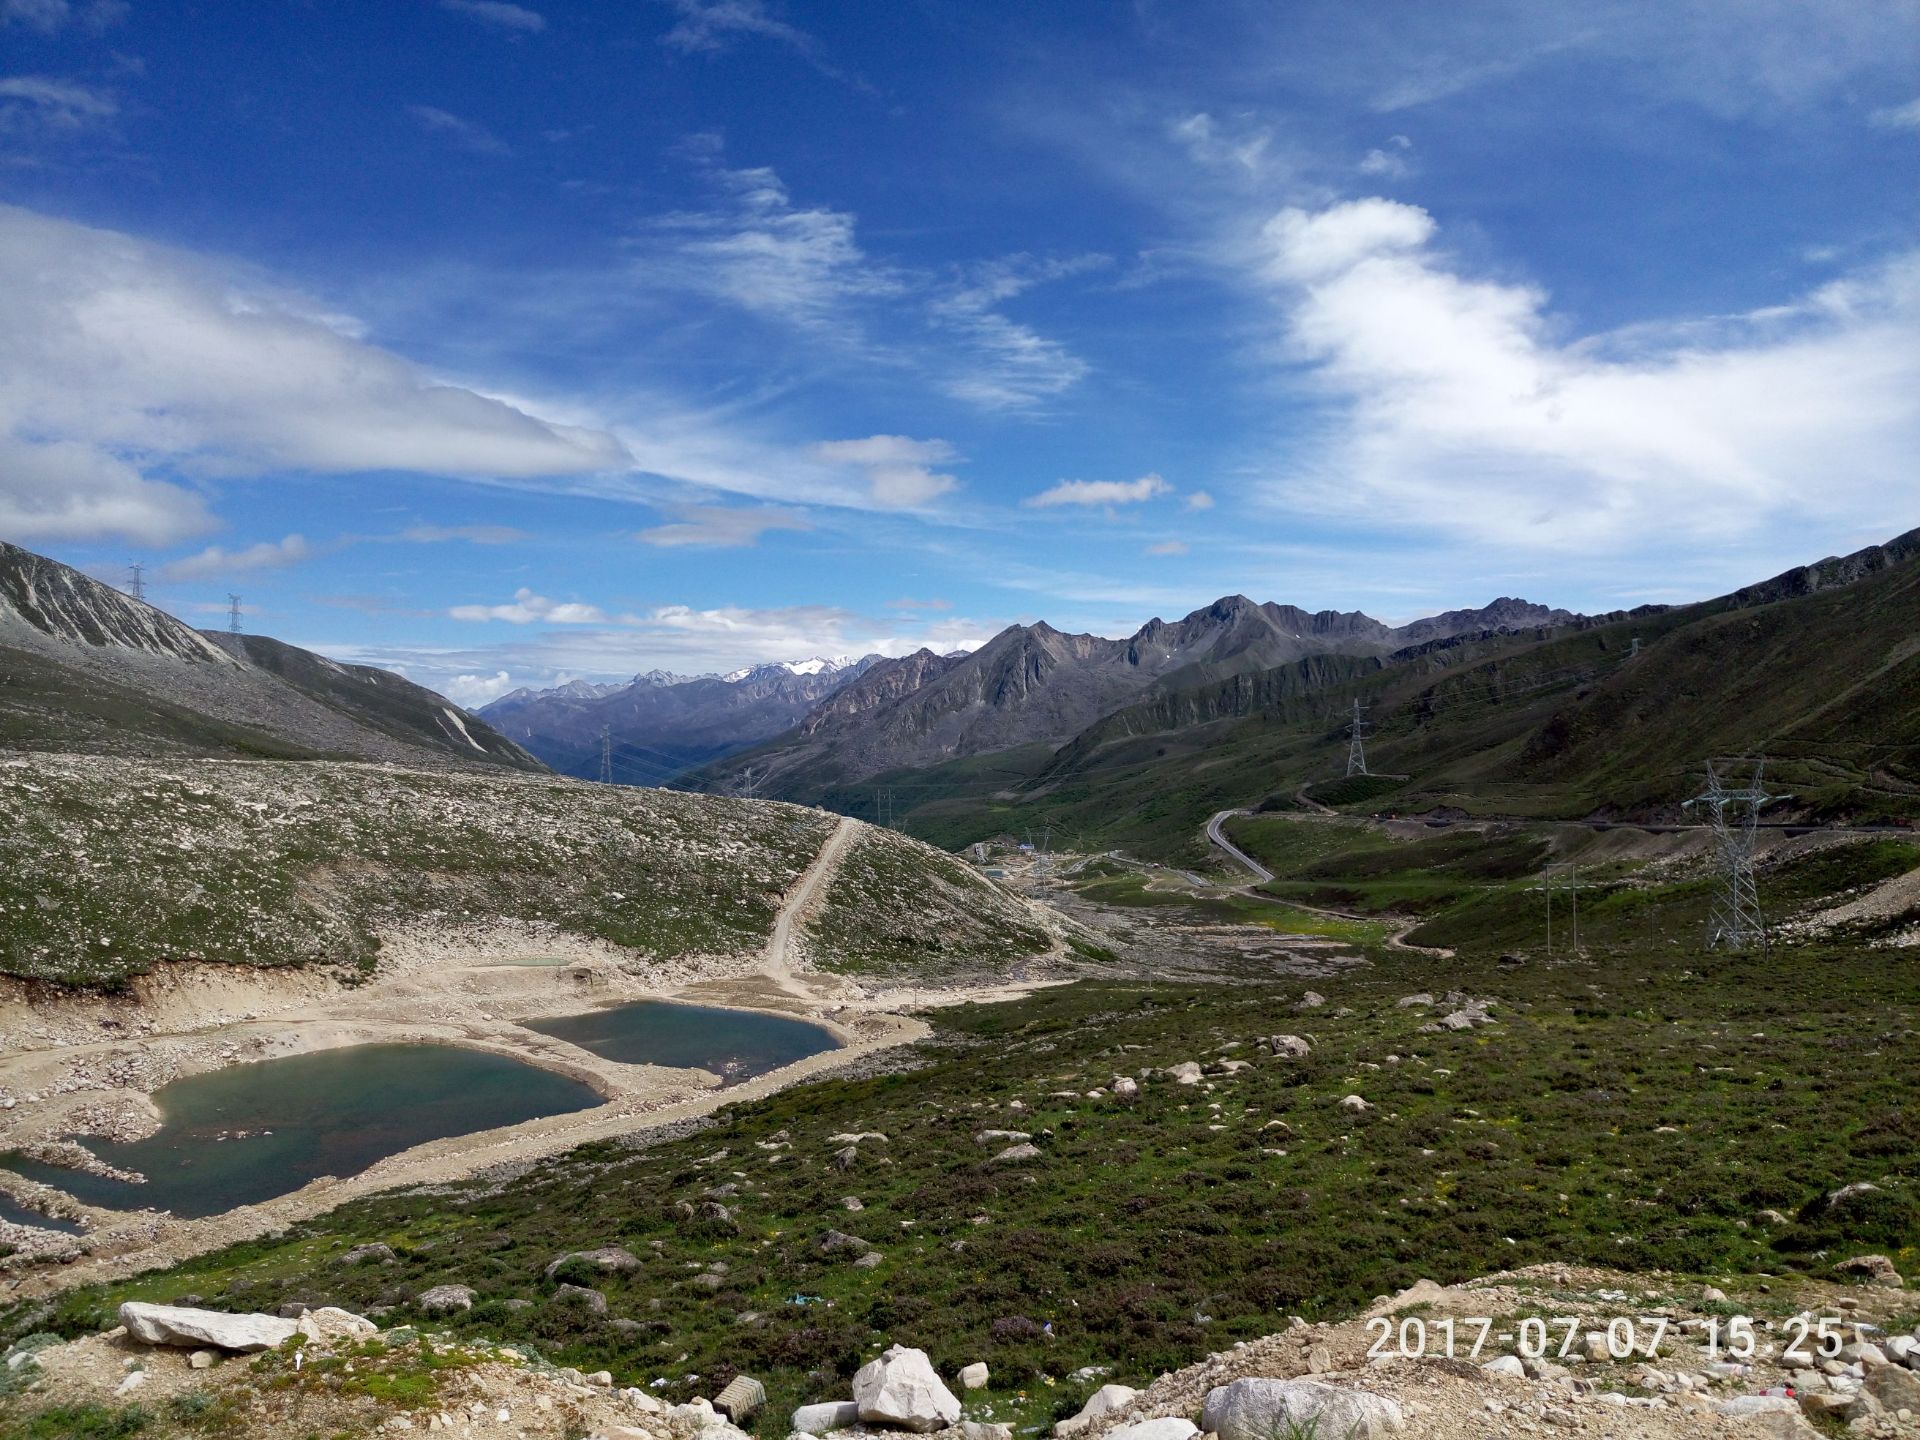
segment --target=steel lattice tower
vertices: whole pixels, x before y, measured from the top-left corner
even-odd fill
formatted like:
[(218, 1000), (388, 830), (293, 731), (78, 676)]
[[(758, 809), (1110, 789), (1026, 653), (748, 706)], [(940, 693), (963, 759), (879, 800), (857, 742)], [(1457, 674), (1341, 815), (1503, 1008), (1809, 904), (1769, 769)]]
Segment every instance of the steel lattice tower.
[(1353, 712), (1350, 724), (1350, 744), (1347, 765), (1347, 776), (1368, 775), (1364, 746), (1364, 729), (1363, 706), (1357, 698), (1353, 703)]
[(1767, 938), (1754, 875), (1753, 858), (1758, 813), (1767, 803), (1787, 797), (1768, 795), (1762, 787), (1764, 758), (1754, 761), (1751, 783), (1746, 788), (1730, 789), (1724, 785), (1713, 760), (1706, 763), (1707, 790), (1685, 804), (1689, 807), (1703, 807), (1709, 819), (1720, 859), (1724, 887), (1713, 908), (1708, 937), (1710, 947), (1743, 950), (1766, 946)]

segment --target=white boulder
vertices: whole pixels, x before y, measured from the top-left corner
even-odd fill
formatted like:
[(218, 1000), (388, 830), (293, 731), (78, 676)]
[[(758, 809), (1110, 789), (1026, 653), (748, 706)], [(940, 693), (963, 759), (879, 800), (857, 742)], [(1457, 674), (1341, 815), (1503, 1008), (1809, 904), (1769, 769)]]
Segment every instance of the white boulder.
[(1056, 1436), (1068, 1436), (1086, 1428), (1098, 1420), (1130, 1405), (1140, 1392), (1131, 1387), (1119, 1384), (1108, 1384), (1100, 1387), (1087, 1401), (1077, 1414), (1056, 1424), (1053, 1431)]
[(793, 1413), (789, 1424), (793, 1431), (817, 1436), (856, 1425), (860, 1418), (858, 1405), (852, 1401), (832, 1401), (799, 1406)]
[(990, 1376), (989, 1367), (983, 1362), (974, 1362), (961, 1369), (958, 1374), (958, 1378), (964, 1389), (971, 1390), (984, 1388), (989, 1382)]
[(298, 1333), (313, 1341), (328, 1341), (340, 1339), (364, 1339), (377, 1334), (379, 1327), (368, 1319), (338, 1307), (325, 1306), (308, 1310), (295, 1321)]
[(1106, 1440), (1189, 1440), (1200, 1433), (1197, 1426), (1183, 1417), (1166, 1417), (1136, 1422), (1107, 1432)]
[(1403, 1413), (1394, 1401), (1360, 1390), (1345, 1389), (1323, 1381), (1251, 1378), (1237, 1380), (1208, 1392), (1201, 1427), (1225, 1440), (1271, 1440), (1271, 1436), (1305, 1432), (1348, 1440), (1376, 1440), (1403, 1427)]
[(923, 1434), (948, 1427), (960, 1420), (961, 1404), (941, 1380), (924, 1351), (896, 1345), (858, 1371), (853, 1380), (854, 1399), (860, 1421), (897, 1426)]
[(276, 1348), (299, 1332), (296, 1321), (257, 1313), (233, 1314), (192, 1308), (127, 1301), (120, 1306), (119, 1319), (131, 1337), (147, 1344), (193, 1347), (209, 1346), (228, 1351), (250, 1352)]

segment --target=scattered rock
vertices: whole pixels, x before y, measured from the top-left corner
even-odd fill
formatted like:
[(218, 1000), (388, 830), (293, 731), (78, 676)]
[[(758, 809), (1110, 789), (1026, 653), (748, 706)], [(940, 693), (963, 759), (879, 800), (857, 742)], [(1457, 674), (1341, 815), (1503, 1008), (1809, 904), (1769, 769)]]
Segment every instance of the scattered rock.
[(551, 1298), (551, 1303), (557, 1305), (581, 1305), (594, 1315), (604, 1316), (608, 1309), (607, 1300), (601, 1291), (564, 1282), (556, 1288)]
[(623, 1247), (606, 1246), (591, 1250), (569, 1252), (553, 1259), (545, 1268), (544, 1278), (551, 1281), (560, 1269), (575, 1261), (604, 1273), (632, 1273), (643, 1267), (640, 1259)]
[(1284, 1034), (1269, 1037), (1264, 1043), (1264, 1048), (1270, 1053), (1279, 1058), (1294, 1059), (1305, 1059), (1311, 1052), (1311, 1044), (1304, 1038), (1296, 1035)]
[(1166, 1417), (1137, 1422), (1108, 1431), (1104, 1440), (1189, 1440), (1200, 1433), (1198, 1427), (1183, 1417)]
[(1316, 992), (1310, 991), (1305, 992), (1293, 1008), (1297, 1011), (1301, 1011), (1318, 1008), (1326, 1005), (1325, 997)]
[(1018, 1164), (1042, 1158), (1043, 1151), (1030, 1143), (1022, 1143), (1007, 1147), (992, 1158), (994, 1164)]
[(1356, 1094), (1348, 1094), (1339, 1103), (1340, 1108), (1344, 1111), (1351, 1114), (1365, 1114), (1377, 1108)]
[(983, 1362), (975, 1362), (962, 1368), (957, 1375), (963, 1389), (974, 1390), (983, 1388), (989, 1383), (990, 1375), (989, 1367)]
[[(1903, 1288), (1904, 1282), (1896, 1267), (1888, 1256), (1876, 1254), (1862, 1254), (1839, 1262), (1833, 1268), (1837, 1273), (1862, 1278), (1868, 1283), (1891, 1288)], [(1835, 1192), (1830, 1199), (1877, 1189), (1863, 1181)]]
[(1029, 1141), (1032, 1137), (1030, 1132), (1001, 1129), (984, 1129), (973, 1135), (973, 1143), (984, 1146), (996, 1143), (1016, 1143)]
[(131, 1337), (146, 1344), (196, 1347), (211, 1346), (225, 1351), (252, 1352), (276, 1348), (299, 1332), (295, 1321), (262, 1314), (235, 1314), (130, 1301), (121, 1305), (118, 1317)]
[(205, 1348), (193, 1351), (189, 1357), (189, 1365), (192, 1370), (205, 1370), (213, 1367), (219, 1358), (218, 1352)]
[(1163, 1073), (1177, 1084), (1190, 1085), (1199, 1083), (1203, 1075), (1202, 1067), (1196, 1062), (1189, 1061), (1179, 1063), (1167, 1068)]
[(1502, 1355), (1482, 1365), (1481, 1370), (1485, 1375), (1507, 1378), (1526, 1379), (1526, 1371), (1520, 1358), (1512, 1355)]
[(860, 1421), (898, 1426), (922, 1434), (956, 1424), (961, 1414), (961, 1404), (940, 1379), (924, 1351), (896, 1345), (857, 1371), (852, 1384)]
[(1401, 1429), (1404, 1422), (1400, 1407), (1391, 1400), (1363, 1391), (1349, 1390), (1321, 1381), (1247, 1378), (1210, 1390), (1205, 1402), (1201, 1427), (1223, 1440), (1268, 1440), (1277, 1435), (1309, 1433), (1351, 1440), (1374, 1440)]
[(858, 1405), (852, 1401), (834, 1401), (799, 1406), (792, 1414), (790, 1424), (792, 1431), (814, 1435), (821, 1435), (856, 1425), (860, 1418)]
[(1139, 1392), (1131, 1387), (1119, 1384), (1108, 1384), (1100, 1387), (1086, 1402), (1077, 1414), (1056, 1424), (1053, 1431), (1056, 1436), (1068, 1436), (1086, 1428), (1106, 1416), (1124, 1408), (1136, 1399)]
[(378, 1333), (379, 1327), (371, 1320), (337, 1307), (324, 1306), (308, 1310), (295, 1321), (298, 1333), (313, 1341), (329, 1341), (341, 1339), (365, 1339)]
[(856, 1256), (863, 1256), (874, 1249), (870, 1243), (859, 1237), (830, 1228), (818, 1243), (817, 1247), (822, 1253), (829, 1254), (850, 1253)]
[(374, 1242), (349, 1249), (337, 1257), (336, 1264), (344, 1266), (376, 1262), (382, 1265), (394, 1264), (398, 1258), (390, 1246), (382, 1242)]
[(736, 1375), (714, 1399), (712, 1407), (738, 1426), (765, 1405), (766, 1393), (763, 1383), (747, 1375)]

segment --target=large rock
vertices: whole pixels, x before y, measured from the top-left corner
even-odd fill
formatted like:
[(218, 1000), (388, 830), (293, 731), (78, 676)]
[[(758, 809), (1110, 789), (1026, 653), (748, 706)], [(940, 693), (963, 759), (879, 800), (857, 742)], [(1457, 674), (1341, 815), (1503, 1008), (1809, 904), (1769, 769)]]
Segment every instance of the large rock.
[(1199, 1063), (1187, 1061), (1166, 1068), (1165, 1074), (1176, 1083), (1184, 1085), (1194, 1085), (1201, 1081), (1203, 1073)]
[(989, 1383), (990, 1377), (989, 1367), (983, 1362), (974, 1362), (962, 1368), (958, 1373), (958, 1379), (964, 1388), (970, 1390), (984, 1388)]
[(1889, 1411), (1908, 1409), (1920, 1416), (1920, 1376), (1900, 1367), (1890, 1365), (1869, 1372), (1862, 1387)]
[(1019, 1164), (1042, 1158), (1043, 1152), (1037, 1147), (1029, 1143), (1022, 1143), (1007, 1147), (992, 1158), (995, 1164)]
[(1056, 1436), (1068, 1436), (1085, 1429), (1096, 1421), (1125, 1408), (1137, 1398), (1139, 1392), (1131, 1387), (1119, 1384), (1108, 1384), (1101, 1387), (1090, 1397), (1077, 1414), (1056, 1424), (1053, 1431)]
[(118, 1317), (132, 1338), (148, 1344), (196, 1348), (207, 1346), (234, 1352), (253, 1352), (276, 1348), (298, 1333), (297, 1321), (258, 1313), (234, 1314), (191, 1308), (130, 1301), (121, 1305)]
[(1226, 1440), (1271, 1440), (1274, 1436), (1305, 1432), (1341, 1440), (1374, 1440), (1401, 1429), (1404, 1422), (1400, 1406), (1387, 1398), (1318, 1381), (1247, 1378), (1210, 1390), (1204, 1406), (1202, 1428)]
[(792, 1431), (816, 1436), (850, 1427), (858, 1423), (860, 1418), (858, 1405), (851, 1401), (834, 1401), (799, 1406), (792, 1414), (790, 1425)]
[(630, 1273), (640, 1270), (642, 1263), (639, 1258), (623, 1247), (607, 1246), (591, 1250), (570, 1252), (556, 1257), (545, 1267), (544, 1276), (550, 1281), (564, 1267), (575, 1261), (604, 1273)]
[(429, 1314), (449, 1313), (458, 1310), (471, 1310), (476, 1293), (472, 1287), (455, 1284), (447, 1284), (430, 1288), (417, 1296), (415, 1302), (422, 1311)]
[(1200, 1432), (1192, 1422), (1182, 1417), (1167, 1417), (1137, 1422), (1108, 1431), (1105, 1440), (1189, 1440)]
[(924, 1351), (896, 1345), (857, 1371), (852, 1387), (860, 1421), (895, 1426), (922, 1433), (943, 1429), (959, 1421), (962, 1405), (941, 1380)]
[[(1894, 1288), (1903, 1288), (1904, 1281), (1893, 1262), (1886, 1255), (1866, 1254), (1845, 1259), (1833, 1267), (1836, 1272), (1851, 1278), (1863, 1279), (1869, 1283)], [(1837, 1196), (1844, 1196), (1851, 1192), (1858, 1193), (1861, 1186), (1855, 1185), (1833, 1193)], [(1877, 1187), (1866, 1185), (1864, 1189), (1871, 1190)]]

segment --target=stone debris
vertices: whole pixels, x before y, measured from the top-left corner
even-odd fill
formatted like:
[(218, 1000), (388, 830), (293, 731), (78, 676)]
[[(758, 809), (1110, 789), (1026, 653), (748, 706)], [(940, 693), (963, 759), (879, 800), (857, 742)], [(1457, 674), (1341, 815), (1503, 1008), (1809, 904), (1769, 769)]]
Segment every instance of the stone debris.
[(1319, 1380), (1238, 1379), (1208, 1393), (1201, 1423), (1204, 1430), (1224, 1440), (1271, 1440), (1274, 1436), (1304, 1433), (1345, 1437), (1349, 1440), (1377, 1440), (1404, 1427), (1402, 1408), (1392, 1400), (1365, 1391), (1342, 1388)]
[(544, 1278), (551, 1281), (562, 1268), (572, 1263), (578, 1263), (605, 1273), (633, 1273), (642, 1268), (642, 1262), (627, 1249), (617, 1246), (604, 1246), (593, 1250), (569, 1252), (556, 1257), (545, 1267)]
[(414, 1301), (424, 1313), (438, 1314), (471, 1309), (477, 1292), (472, 1287), (456, 1284), (448, 1284), (433, 1287), (419, 1294)]
[(1054, 1436), (1070, 1436), (1088, 1428), (1096, 1422), (1127, 1407), (1138, 1397), (1139, 1392), (1132, 1387), (1120, 1384), (1108, 1384), (1100, 1387), (1086, 1402), (1076, 1415), (1060, 1421), (1054, 1426)]

